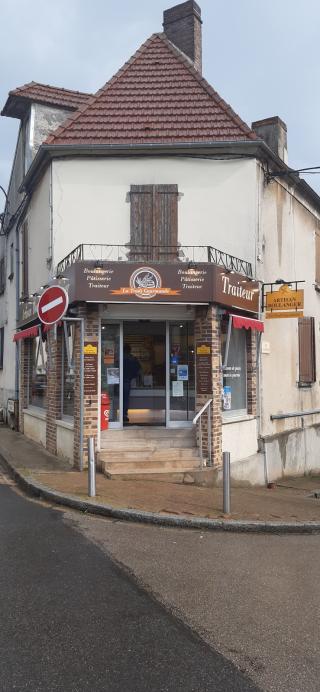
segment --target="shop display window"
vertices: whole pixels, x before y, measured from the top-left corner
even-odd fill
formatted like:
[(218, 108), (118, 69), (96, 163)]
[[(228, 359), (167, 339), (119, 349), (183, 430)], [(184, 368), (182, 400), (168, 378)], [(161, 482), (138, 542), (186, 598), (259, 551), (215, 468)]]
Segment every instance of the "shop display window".
[(74, 394), (75, 378), (74, 355), (75, 329), (75, 324), (64, 325), (62, 345), (62, 405), (61, 407), (62, 417), (74, 417)]
[(30, 381), (29, 379), (29, 404), (36, 407), (44, 409), (46, 408), (47, 400), (47, 352), (46, 343), (43, 341), (41, 336), (37, 336), (36, 338), (32, 339), (31, 344)]
[(228, 329), (228, 319), (222, 319), (221, 326), (221, 344), (222, 370), (222, 409), (224, 417), (240, 416), (247, 414), (247, 337), (245, 328), (239, 329), (231, 328), (229, 347), (227, 357), (225, 360)]

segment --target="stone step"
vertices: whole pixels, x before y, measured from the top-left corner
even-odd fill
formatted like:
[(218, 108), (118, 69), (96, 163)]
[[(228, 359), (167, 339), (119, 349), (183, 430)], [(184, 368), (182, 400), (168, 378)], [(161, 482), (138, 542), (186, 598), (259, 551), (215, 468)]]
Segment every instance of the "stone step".
[(101, 440), (101, 446), (100, 444), (101, 451), (122, 451), (131, 450), (138, 451), (142, 449), (147, 450), (180, 448), (185, 449), (196, 448), (196, 440), (188, 437), (184, 438), (169, 438), (151, 439), (142, 440), (142, 438), (125, 440), (123, 439), (117, 441), (114, 438), (110, 440)]
[(118, 474), (127, 475), (143, 473), (147, 474), (154, 473), (179, 473), (191, 471), (200, 468), (200, 459), (194, 460), (170, 460), (161, 459), (151, 462), (148, 460), (121, 462), (104, 462), (102, 470), (107, 475), (111, 474), (113, 475)]
[(186, 470), (179, 472), (174, 472), (170, 473), (166, 472), (154, 472), (147, 473), (143, 472), (126, 474), (120, 473), (115, 473), (109, 472), (105, 474), (110, 480), (121, 480), (126, 481), (130, 480), (135, 481), (152, 481), (169, 483), (178, 484), (182, 484), (191, 480), (191, 475), (193, 470)]
[(110, 463), (116, 462), (125, 463), (128, 461), (135, 461), (146, 460), (151, 462), (156, 461), (159, 459), (165, 459), (166, 461), (175, 460), (185, 460), (194, 459), (199, 460), (199, 452), (197, 448), (170, 448), (163, 450), (156, 447), (152, 449), (147, 449), (144, 447), (127, 450), (120, 449), (114, 450), (104, 450), (98, 453), (99, 462), (102, 461)]
[(183, 428), (171, 428), (152, 426), (143, 426), (145, 427), (137, 426), (138, 427), (132, 426), (121, 429), (109, 429), (101, 433), (101, 443), (105, 441), (115, 439), (118, 443), (120, 440), (139, 439), (160, 439), (164, 438), (179, 439), (195, 438), (195, 430), (193, 427)]

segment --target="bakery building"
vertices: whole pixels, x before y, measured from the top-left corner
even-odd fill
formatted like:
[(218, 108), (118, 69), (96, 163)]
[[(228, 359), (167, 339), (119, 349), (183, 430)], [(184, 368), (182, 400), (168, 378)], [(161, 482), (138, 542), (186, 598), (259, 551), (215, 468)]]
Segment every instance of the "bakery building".
[[(201, 470), (220, 463), (223, 435), (222, 416), (236, 416), (251, 420), (255, 418), (257, 344), (264, 324), (259, 320), (260, 283), (228, 268), (209, 262), (184, 261), (171, 257), (171, 262), (80, 260), (74, 254), (60, 264), (58, 278), (51, 285), (62, 285), (69, 297), (68, 312), (56, 326), (40, 325), (34, 310), (40, 297), (36, 296), (31, 316), (24, 321), (14, 338), (21, 346), (20, 425), (24, 432), (37, 438), (52, 452), (70, 459), (79, 470), (85, 466), (87, 437), (94, 436), (100, 465), (111, 478), (140, 472), (194, 474), (201, 482)], [(141, 449), (147, 443), (151, 448), (146, 459), (140, 459)], [(255, 432), (252, 441), (253, 450), (257, 439)], [(136, 252), (136, 248), (126, 248), (126, 252)], [(42, 421), (39, 417), (39, 408), (43, 410)], [(200, 412), (197, 426), (193, 421)], [(224, 256), (226, 266), (231, 258)]]
[[(287, 166), (286, 126), (277, 116), (247, 126), (202, 76), (201, 9), (191, 0), (163, 11), (163, 32), (153, 34), (95, 95), (31, 82), (11, 91), (1, 114), (21, 120), (0, 246), (0, 405), (10, 421), (9, 401), (19, 408), (18, 429), (54, 454), (65, 457), (80, 470), (87, 465), (87, 437), (94, 437), (100, 468), (111, 477), (168, 473), (205, 482), (221, 468), (222, 450), (231, 452), (232, 475), (237, 480), (263, 484), (298, 468), (316, 468), (319, 460), (320, 388), (317, 378), (319, 307), (320, 200), (315, 191)], [(304, 317), (263, 320), (263, 286), (282, 279), (285, 284), (304, 279)], [(52, 285), (64, 288), (69, 306), (56, 326), (40, 324), (37, 311), (42, 294)]]

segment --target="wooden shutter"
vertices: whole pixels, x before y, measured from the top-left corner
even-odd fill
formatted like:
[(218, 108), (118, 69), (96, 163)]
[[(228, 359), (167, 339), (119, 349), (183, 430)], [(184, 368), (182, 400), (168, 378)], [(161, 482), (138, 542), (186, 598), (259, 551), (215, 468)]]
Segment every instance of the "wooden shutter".
[(156, 259), (169, 260), (177, 258), (178, 232), (178, 185), (157, 185), (155, 188), (155, 214), (154, 237), (154, 245), (157, 250), (157, 254)]
[(28, 297), (29, 293), (28, 270), (28, 254), (29, 256), (28, 247), (28, 223), (27, 221), (23, 224), (22, 231), (22, 297)]
[(130, 259), (141, 260), (170, 260), (177, 257), (178, 233), (178, 185), (132, 185), (130, 190), (131, 208), (130, 253)]
[(320, 235), (316, 231), (315, 238), (315, 281), (320, 287)]
[(301, 386), (313, 384), (316, 380), (315, 344), (314, 319), (312, 316), (298, 319), (299, 347), (299, 383)]
[(153, 226), (153, 185), (131, 185), (130, 195), (131, 209), (130, 232), (130, 253), (129, 260), (142, 261), (152, 259), (152, 252), (153, 236), (152, 232)]

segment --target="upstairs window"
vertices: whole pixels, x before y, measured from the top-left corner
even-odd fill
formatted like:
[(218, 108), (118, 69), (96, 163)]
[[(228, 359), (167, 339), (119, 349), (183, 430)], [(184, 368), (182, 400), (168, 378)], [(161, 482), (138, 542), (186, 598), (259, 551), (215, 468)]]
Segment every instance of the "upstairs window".
[(314, 317), (305, 317), (298, 320), (299, 350), (299, 386), (304, 387), (311, 386), (316, 380), (316, 367), (315, 344), (315, 340)]
[(130, 191), (131, 212), (130, 231), (130, 259), (139, 261), (156, 260), (170, 261), (177, 258), (178, 232), (178, 185), (173, 184), (169, 185), (132, 185)]
[(5, 290), (5, 259), (4, 257), (0, 259), (0, 294), (3, 294)]
[(22, 297), (28, 297), (29, 293), (28, 269), (29, 259), (29, 250), (28, 243), (29, 245), (28, 236), (28, 223), (29, 222), (25, 221), (22, 227)]
[(4, 327), (1, 327), (0, 330), (0, 369), (3, 369), (4, 359)]

